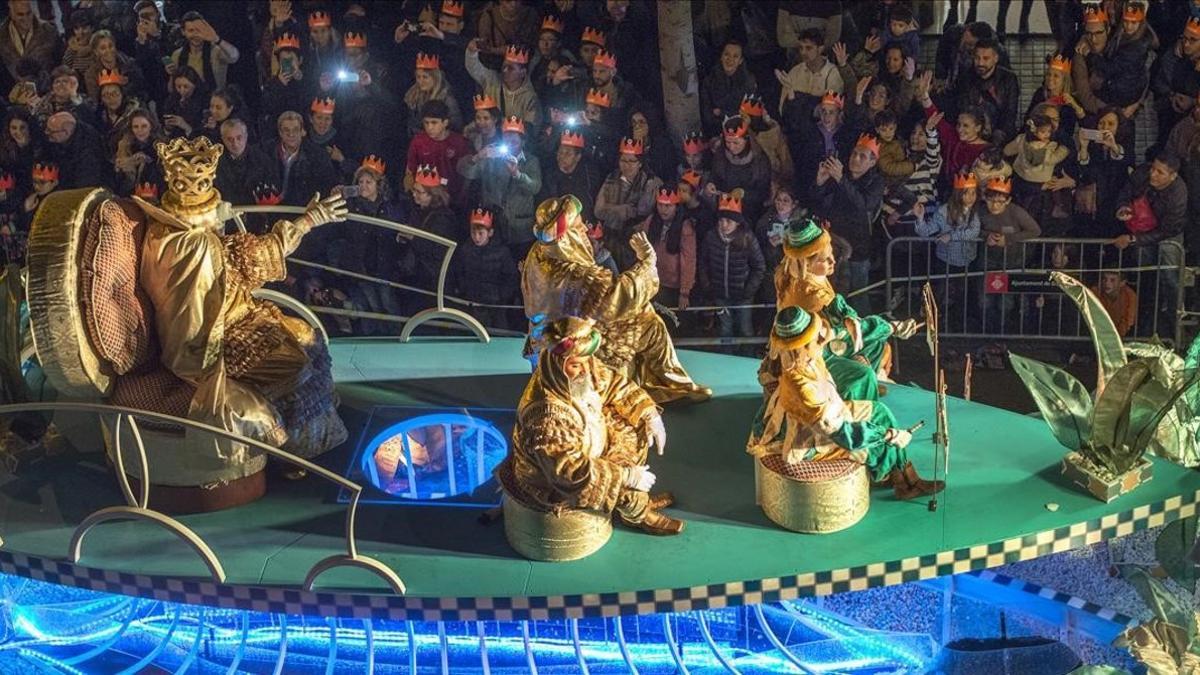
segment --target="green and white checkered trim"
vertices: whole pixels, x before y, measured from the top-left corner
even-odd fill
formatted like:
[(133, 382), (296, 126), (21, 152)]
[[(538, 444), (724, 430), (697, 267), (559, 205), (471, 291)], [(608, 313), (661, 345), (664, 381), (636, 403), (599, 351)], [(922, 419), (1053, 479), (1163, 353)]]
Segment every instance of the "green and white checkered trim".
[[(521, 597), (438, 598), (315, 591), (287, 588), (218, 584), (205, 580), (186, 580), (99, 570), (65, 562), (0, 550), (0, 572), (105, 592), (184, 603), (276, 613), (357, 618), (461, 621), (478, 620), (530, 620), (666, 613), (775, 602), (808, 596), (833, 594), (963, 573), (1087, 546), (1196, 514), (1200, 490), (1084, 522), (996, 542), (920, 556), (859, 566), (757, 580), (720, 583), (693, 587), (592, 594)], [(415, 583), (410, 590), (420, 592)]]

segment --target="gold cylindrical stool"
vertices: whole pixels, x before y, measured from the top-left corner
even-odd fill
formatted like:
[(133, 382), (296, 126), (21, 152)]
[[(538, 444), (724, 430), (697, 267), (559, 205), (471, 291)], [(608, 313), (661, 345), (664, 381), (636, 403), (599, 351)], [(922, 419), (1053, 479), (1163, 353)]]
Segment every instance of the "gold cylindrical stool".
[(523, 556), (534, 560), (547, 561), (567, 561), (581, 559), (602, 548), (612, 535), (612, 515), (592, 510), (568, 510), (559, 515), (531, 508), (505, 491), (503, 501), (503, 512), (506, 537), (512, 547)]
[(775, 523), (789, 530), (805, 533), (830, 533), (851, 527), (865, 515), (869, 507), (869, 482), (865, 466), (850, 460), (807, 461), (789, 464), (778, 454), (764, 455), (759, 461), (759, 502), (766, 516)]

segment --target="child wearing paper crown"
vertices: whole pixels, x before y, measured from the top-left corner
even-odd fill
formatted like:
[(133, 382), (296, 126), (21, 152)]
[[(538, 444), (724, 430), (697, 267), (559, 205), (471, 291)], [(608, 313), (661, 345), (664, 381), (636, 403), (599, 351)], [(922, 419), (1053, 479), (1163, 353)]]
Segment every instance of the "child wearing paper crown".
[[(509, 248), (496, 235), (494, 217), (492, 211), (482, 208), (475, 208), (469, 213), (470, 241), (456, 250), (452, 264), (452, 286), (454, 294), (469, 301), (486, 305), (510, 305), (516, 302), (519, 290), (516, 263)], [(487, 328), (509, 329), (513, 325), (509, 320), (510, 310), (495, 307), (473, 306), (466, 310)]]

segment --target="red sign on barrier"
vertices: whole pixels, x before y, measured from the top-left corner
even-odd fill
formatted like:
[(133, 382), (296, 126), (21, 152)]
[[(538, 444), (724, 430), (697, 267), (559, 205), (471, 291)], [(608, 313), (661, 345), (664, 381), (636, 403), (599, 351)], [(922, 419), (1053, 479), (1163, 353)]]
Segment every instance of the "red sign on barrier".
[(1004, 272), (990, 272), (985, 274), (985, 293), (990, 294), (1005, 294), (1009, 292), (1009, 275)]

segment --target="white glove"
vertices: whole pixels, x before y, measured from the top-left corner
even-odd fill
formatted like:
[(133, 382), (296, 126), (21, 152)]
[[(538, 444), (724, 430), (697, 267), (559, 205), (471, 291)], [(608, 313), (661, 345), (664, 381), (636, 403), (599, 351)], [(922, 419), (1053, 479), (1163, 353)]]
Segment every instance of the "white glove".
[(656, 476), (649, 469), (647, 465), (637, 466), (626, 468), (625, 486), (631, 489), (643, 492), (649, 492), (656, 481)]
[(656, 264), (656, 254), (652, 245), (644, 232), (638, 232), (630, 237), (629, 244), (639, 261), (649, 261), (652, 265)]
[(341, 195), (331, 195), (322, 199), (318, 192), (310, 200), (306, 207), (305, 215), (309, 220), (314, 228), (330, 222), (340, 222), (345, 220), (349, 213), (345, 198)]
[(651, 436), (652, 445), (657, 448), (657, 454), (660, 456), (664, 455), (667, 436), (664, 423), (662, 419), (661, 415), (652, 413), (647, 419), (646, 423)]
[(890, 428), (886, 434), (886, 441), (902, 449), (907, 447), (911, 442), (913, 437), (912, 433), (904, 429), (894, 428)]
[(900, 321), (894, 321), (890, 323), (894, 336), (900, 339), (905, 340), (914, 336), (922, 326), (914, 319), (907, 319)]

